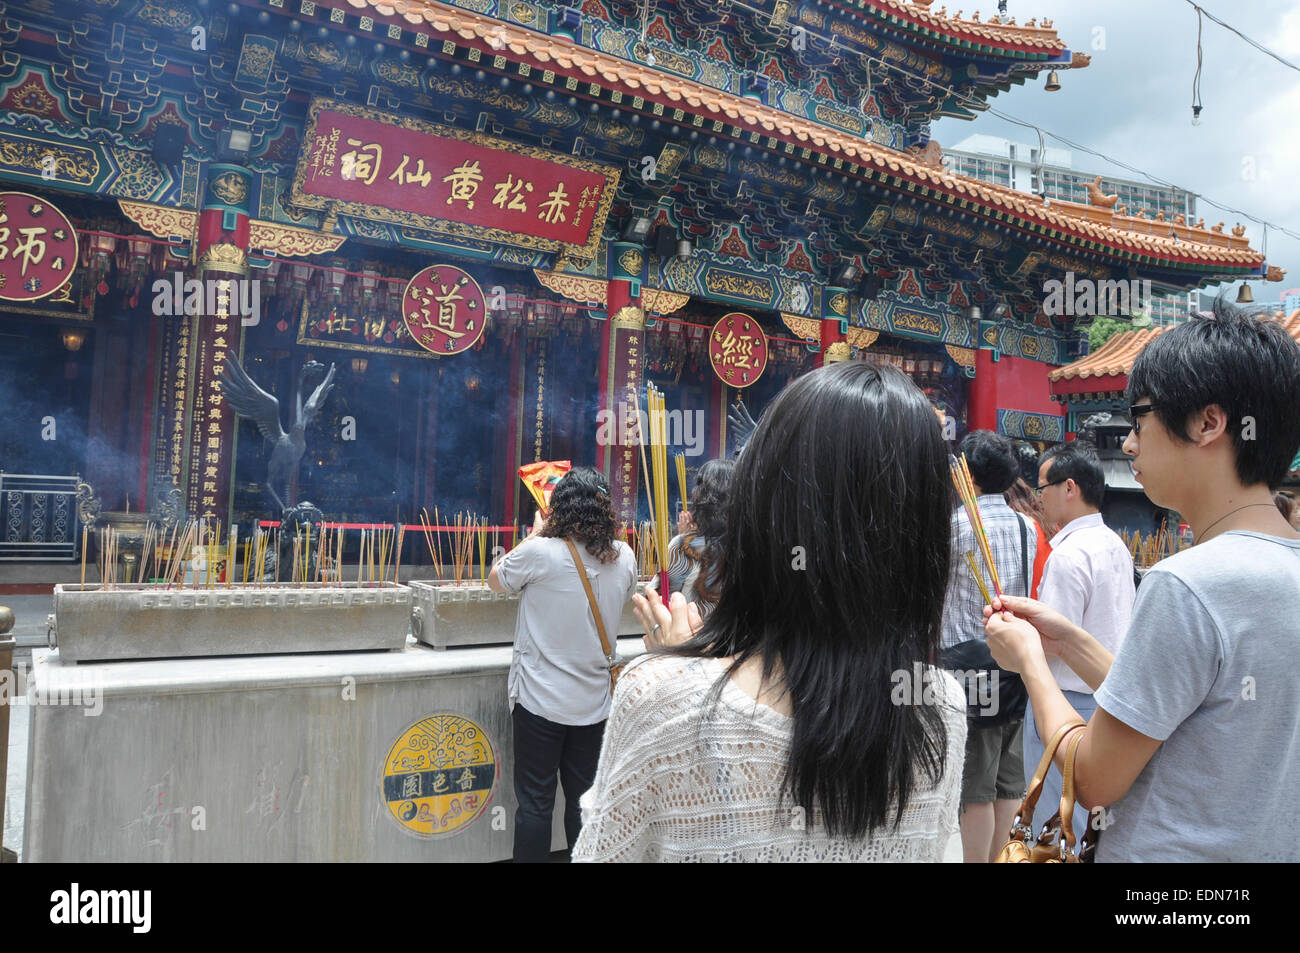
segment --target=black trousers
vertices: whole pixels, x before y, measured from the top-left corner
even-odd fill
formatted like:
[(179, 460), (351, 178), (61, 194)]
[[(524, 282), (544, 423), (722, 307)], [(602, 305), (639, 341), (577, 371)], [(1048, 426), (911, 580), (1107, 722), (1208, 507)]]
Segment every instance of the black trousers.
[(532, 713), (516, 702), (512, 713), (514, 749), (514, 788), (518, 806), (515, 817), (513, 858), (515, 862), (544, 862), (549, 859), (557, 770), (566, 800), (564, 824), (569, 849), (575, 845), (581, 826), (579, 799), (593, 784), (606, 722), (585, 726), (571, 726), (555, 723)]

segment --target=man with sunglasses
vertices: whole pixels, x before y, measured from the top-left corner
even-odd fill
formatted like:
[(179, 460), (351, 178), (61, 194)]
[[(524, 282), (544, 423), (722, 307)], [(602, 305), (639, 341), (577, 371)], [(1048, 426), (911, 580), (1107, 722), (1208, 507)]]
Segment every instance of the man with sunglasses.
[(1294, 823), (1294, 794), (1300, 786), (1300, 534), (1287, 523), (1271, 500), (1300, 443), (1300, 347), (1275, 320), (1246, 316), (1219, 301), (1212, 316), (1195, 317), (1155, 338), (1138, 357), (1128, 378), (1133, 428), (1124, 445), (1139, 481), (1154, 504), (1178, 511), (1192, 528), (1196, 544), (1149, 569), (1137, 594), (1129, 633), (1114, 656), (1085, 630), (1038, 601), (996, 597), (985, 617), (989, 646), (1001, 667), (1020, 672), (1030, 696), (1041, 738), (1081, 718), (1057, 686), (1045, 656), (1061, 657), (1096, 693), (1097, 708), (1082, 733), (1075, 760), (1076, 797), (1086, 807), (1105, 806), (1098, 861), (1295, 861), (1300, 859), (1300, 830)]
[[(1117, 653), (1129, 626), (1135, 595), (1132, 557), (1120, 537), (1104, 523), (1100, 512), (1105, 490), (1105, 476), (1096, 450), (1088, 442), (1074, 441), (1051, 448), (1039, 458), (1036, 489), (1048, 524), (1061, 528), (1050, 540), (1051, 548), (1037, 599), (1088, 632), (1112, 654)], [(1066, 700), (1083, 719), (1090, 719), (1096, 707), (1092, 688), (1057, 657), (1047, 663)], [(1037, 832), (1059, 807), (1063, 778), (1054, 771), (1046, 779), (1031, 826)], [(1044, 742), (1038, 733), (1031, 704), (1026, 711), (1024, 737), (1026, 786), (1044, 752)], [(1075, 808), (1075, 829), (1081, 831), (1089, 816), (1082, 808)]]

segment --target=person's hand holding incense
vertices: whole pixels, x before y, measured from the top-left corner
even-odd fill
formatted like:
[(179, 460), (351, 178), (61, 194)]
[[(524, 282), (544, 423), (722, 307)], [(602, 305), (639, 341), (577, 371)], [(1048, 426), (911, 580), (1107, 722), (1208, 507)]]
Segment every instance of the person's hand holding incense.
[(984, 616), (987, 624), (990, 617), (1000, 612), (1005, 619), (1008, 612), (1033, 626), (1041, 637), (1042, 653), (1047, 657), (1061, 657), (1066, 643), (1080, 630), (1060, 613), (1041, 602), (1031, 598), (1005, 595), (993, 597), (992, 604), (984, 607)]
[(539, 508), (535, 513), (532, 529), (530, 535), (534, 535), (540, 532), (544, 526), (545, 520), (543, 513)]
[(1020, 673), (1034, 664), (1038, 660), (1045, 662), (1045, 655), (1038, 630), (1029, 622), (1006, 611), (999, 611), (989, 614), (985, 621), (985, 628), (989, 649), (998, 666), (1008, 672)]
[(695, 525), (689, 511), (683, 510), (679, 515), (677, 522), (677, 531), (679, 535), (684, 535), (695, 530)]
[[(1008, 639), (1006, 625), (1030, 626), (1039, 637), (1036, 641), (1038, 651), (1044, 658), (1053, 657), (1061, 658), (1077, 675), (1095, 691), (1104, 679), (1114, 658), (1113, 654), (1089, 633), (1040, 601), (1024, 597), (1004, 595), (995, 599), (984, 610), (989, 647), (999, 665), (1009, 671), (1024, 671), (1003, 663), (997, 645), (1003, 645), (1009, 650), (1016, 648), (1004, 640)], [(1024, 662), (1033, 656), (1021, 654)], [(995, 625), (999, 634), (996, 641), (994, 635)]]
[(648, 652), (659, 651), (683, 643), (703, 624), (698, 609), (694, 602), (688, 603), (680, 592), (673, 593), (670, 598), (669, 606), (665, 607), (657, 592), (647, 588), (645, 597), (639, 594), (633, 596), (634, 610), (645, 632), (645, 645)]

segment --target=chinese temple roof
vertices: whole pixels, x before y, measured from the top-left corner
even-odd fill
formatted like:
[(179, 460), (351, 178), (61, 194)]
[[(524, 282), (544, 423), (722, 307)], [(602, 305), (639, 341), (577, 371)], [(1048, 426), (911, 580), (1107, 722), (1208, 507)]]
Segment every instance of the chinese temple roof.
[[(353, 7), (368, 8), (471, 41), (483, 41), (492, 49), (529, 57), (551, 68), (602, 79), (648, 99), (660, 98), (680, 108), (688, 107), (709, 118), (725, 118), (742, 127), (822, 152), (832, 159), (855, 162), (895, 180), (892, 184), (914, 192), (916, 184), (927, 185), (964, 209), (974, 204), (1021, 228), (1064, 244), (1175, 268), (1226, 276), (1261, 273), (1264, 261), (1244, 237), (1244, 228), (1225, 236), (1222, 222), (1212, 228), (1122, 215), (1112, 208), (1057, 201), (1048, 204), (1043, 198), (951, 173), (943, 167), (936, 143), (929, 151), (905, 153), (767, 105), (649, 66), (577, 45), (568, 39), (552, 36), (432, 0), (347, 0)], [(955, 20), (930, 13), (924, 5), (885, 0), (871, 6), (894, 9), (937, 29), (975, 28), (975, 21)], [(1037, 36), (1035, 42), (1062, 45), (1049, 28), (979, 25), (985, 39)], [(1186, 282), (1189, 287), (1202, 282), (1199, 276)]]
[[(892, 23), (905, 26), (925, 36), (942, 39), (968, 49), (978, 49), (983, 52), (994, 51), (1023, 54), (1029, 52), (1059, 55), (1065, 52), (1066, 46), (1052, 27), (1051, 21), (1044, 20), (1041, 25), (1034, 19), (1017, 26), (1013, 17), (1006, 25), (991, 19), (984, 24), (977, 20), (978, 12), (968, 19), (948, 15), (945, 6), (934, 9), (932, 0), (909, 2), (905, 0), (866, 0), (858, 3), (845, 4), (868, 10), (875, 15), (885, 17)], [(1084, 56), (1077, 66), (1087, 66), (1088, 57)]]
[[(1049, 379), (1053, 386), (1053, 392), (1059, 396), (1071, 393), (1108, 393), (1124, 391), (1127, 386), (1127, 378), (1137, 357), (1150, 342), (1170, 328), (1163, 327), (1127, 331), (1111, 337), (1095, 352), (1079, 360), (1049, 372)], [(1288, 316), (1279, 311), (1273, 316), (1293, 338), (1300, 342), (1300, 310), (1296, 310)]]

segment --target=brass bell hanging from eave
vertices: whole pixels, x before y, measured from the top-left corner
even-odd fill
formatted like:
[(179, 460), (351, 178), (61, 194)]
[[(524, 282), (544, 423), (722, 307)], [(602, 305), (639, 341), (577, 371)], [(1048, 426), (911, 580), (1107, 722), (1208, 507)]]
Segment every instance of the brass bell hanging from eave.
[(1254, 303), (1253, 293), (1249, 284), (1244, 281), (1239, 288), (1236, 300), (1236, 304), (1247, 304)]
[(1052, 92), (1058, 91), (1062, 88), (1057, 71), (1053, 70), (1049, 72), (1044, 88), (1045, 91)]

